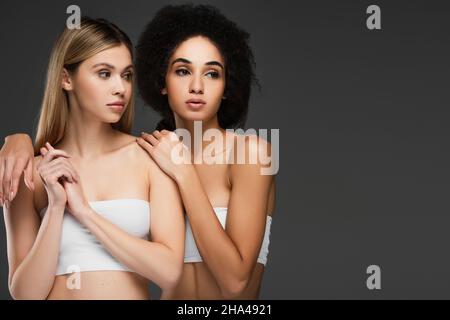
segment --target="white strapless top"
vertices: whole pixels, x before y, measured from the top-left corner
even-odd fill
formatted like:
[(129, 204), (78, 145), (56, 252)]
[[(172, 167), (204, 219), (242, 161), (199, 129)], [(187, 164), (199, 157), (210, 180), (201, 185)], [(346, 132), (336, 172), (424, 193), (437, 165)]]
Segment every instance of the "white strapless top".
[[(184, 263), (202, 262), (203, 261), (196, 244), (188, 218), (186, 216), (186, 231), (185, 246), (185, 250)], [(270, 230), (271, 226), (272, 218), (271, 216), (267, 216), (264, 236), (257, 262), (266, 266), (269, 249), (270, 237)], [(214, 210), (223, 228), (225, 229), (228, 207), (213, 207)]]
[[(63, 220), (58, 265), (56, 275), (60, 275), (75, 272), (106, 270), (131, 271), (112, 256), (88, 229), (77, 221), (69, 212), (65, 212)], [(148, 240), (149, 236), (150, 222), (150, 206), (148, 201), (137, 199), (113, 199), (115, 200), (95, 201), (89, 202), (89, 205), (99, 214), (131, 235)], [(41, 216), (45, 215), (46, 207), (40, 211)]]

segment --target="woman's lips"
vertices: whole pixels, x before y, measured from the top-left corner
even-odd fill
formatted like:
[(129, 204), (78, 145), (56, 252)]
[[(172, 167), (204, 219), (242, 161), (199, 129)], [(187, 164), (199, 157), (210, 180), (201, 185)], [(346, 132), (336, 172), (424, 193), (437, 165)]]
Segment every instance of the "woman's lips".
[(206, 103), (204, 100), (200, 99), (190, 99), (186, 101), (186, 103), (191, 109), (196, 110), (197, 110), (203, 107)]
[(115, 102), (107, 104), (107, 106), (111, 109), (116, 112), (121, 112), (123, 111), (125, 107), (125, 103), (122, 101), (118, 101), (116, 102)]

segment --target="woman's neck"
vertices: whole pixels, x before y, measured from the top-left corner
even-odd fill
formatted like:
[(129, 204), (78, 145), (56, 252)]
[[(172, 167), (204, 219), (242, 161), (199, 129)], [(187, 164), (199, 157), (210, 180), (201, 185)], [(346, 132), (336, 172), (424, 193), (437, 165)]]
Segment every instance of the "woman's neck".
[(212, 142), (210, 141), (204, 141), (203, 136), (206, 131), (210, 129), (215, 129), (219, 131), (223, 135), (225, 134), (225, 130), (220, 127), (216, 116), (211, 119), (207, 121), (202, 121), (198, 120), (194, 121), (181, 119), (180, 117), (175, 114), (175, 123), (176, 129), (185, 129), (189, 131), (191, 139), (191, 150), (193, 155), (195, 156), (195, 150), (202, 150)]
[(111, 124), (100, 121), (92, 118), (92, 116), (84, 114), (81, 112), (71, 112), (66, 126), (64, 137), (59, 146), (70, 154), (77, 155), (82, 158), (94, 158), (110, 150), (113, 138), (117, 136), (117, 131), (112, 128)]

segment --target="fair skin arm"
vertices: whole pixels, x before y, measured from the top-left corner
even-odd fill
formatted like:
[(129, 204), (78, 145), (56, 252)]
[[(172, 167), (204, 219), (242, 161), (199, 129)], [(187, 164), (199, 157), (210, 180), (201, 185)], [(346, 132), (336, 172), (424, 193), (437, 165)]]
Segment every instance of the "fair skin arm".
[(5, 138), (5, 142), (0, 151), (0, 205), (8, 206), (14, 199), (18, 191), (19, 181), (23, 171), (24, 174), (24, 180), (25, 184), (30, 190), (34, 190), (33, 177), (34, 152), (31, 138), (26, 134), (13, 134)]
[[(7, 235), (7, 248), (9, 267), (9, 273), (8, 282), (11, 295), (15, 299), (46, 299), (53, 285), (56, 271), (65, 201), (64, 190), (58, 179), (64, 176), (73, 182), (73, 173), (68, 169), (64, 157), (57, 162), (53, 160), (55, 153), (50, 153), (40, 162), (38, 168), (39, 174), (47, 190), (49, 204), (44, 217), (41, 222), (39, 216), (34, 206), (33, 194), (21, 181), (17, 197), (8, 208), (4, 208), (4, 216)], [(60, 152), (61, 157), (66, 153)]]
[[(263, 237), (267, 211), (267, 202), (273, 177), (260, 175), (260, 164), (231, 165), (231, 172), (232, 186), (225, 231), (222, 227), (214, 212), (210, 202), (193, 165), (176, 165), (171, 162), (169, 148), (165, 147), (170, 143), (168, 139), (164, 139), (165, 134), (155, 132), (151, 139), (148, 134), (144, 136), (147, 141), (140, 140), (140, 145), (145, 148), (160, 166), (177, 182), (199, 251), (204, 261), (214, 276), (225, 298), (232, 298), (238, 296), (245, 288), (249, 281), (259, 253)], [(257, 152), (254, 141), (249, 139), (250, 152)]]
[(102, 244), (108, 252), (133, 271), (154, 282), (164, 290), (169, 290), (176, 286), (182, 271), (184, 251), (184, 216), (180, 196), (175, 183), (158, 168), (156, 164), (152, 164), (150, 170), (150, 185), (159, 186), (150, 189), (149, 196), (151, 208), (151, 221), (150, 225), (151, 241), (138, 238), (127, 233), (91, 209), (86, 201), (81, 187), (78, 183), (66, 185), (66, 191), (68, 196), (69, 210)]

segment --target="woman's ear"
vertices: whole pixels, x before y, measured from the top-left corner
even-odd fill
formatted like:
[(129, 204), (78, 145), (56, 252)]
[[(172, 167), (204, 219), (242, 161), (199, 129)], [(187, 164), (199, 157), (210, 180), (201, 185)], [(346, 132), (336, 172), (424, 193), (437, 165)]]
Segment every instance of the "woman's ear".
[(62, 84), (62, 88), (67, 91), (69, 91), (73, 90), (73, 86), (71, 78), (69, 73), (64, 67), (63, 69)]
[(167, 90), (168, 89), (164, 88), (162, 89), (161, 90), (161, 94), (163, 95), (167, 95)]

